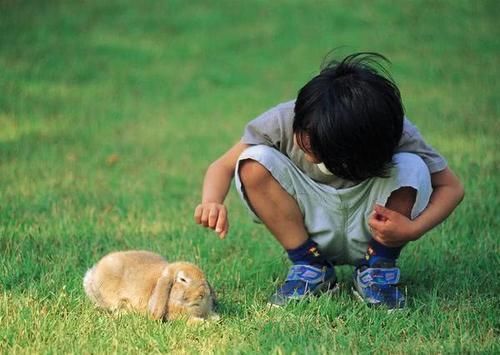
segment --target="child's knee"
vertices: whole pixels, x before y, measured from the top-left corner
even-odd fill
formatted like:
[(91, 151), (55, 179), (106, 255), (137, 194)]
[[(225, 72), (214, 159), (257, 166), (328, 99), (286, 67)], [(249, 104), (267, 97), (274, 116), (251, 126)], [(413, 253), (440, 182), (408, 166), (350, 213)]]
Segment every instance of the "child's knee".
[[(427, 190), (431, 189), (431, 179), (429, 170), (422, 158), (415, 154), (409, 153), (399, 153), (394, 156), (394, 160), (397, 177), (400, 186), (409, 186), (419, 190)], [(405, 185), (406, 181), (410, 183), (410, 185)]]
[(271, 147), (264, 145), (252, 145), (244, 150), (241, 154), (240, 156), (240, 160), (247, 159), (253, 159), (258, 161), (263, 159), (267, 159), (268, 157), (280, 152), (275, 149)]
[(399, 153), (394, 156), (396, 185), (387, 202), (388, 208), (391, 208), (390, 204), (393, 204), (392, 208), (400, 209), (407, 216), (414, 218), (422, 212), (428, 204), (432, 190), (431, 179), (429, 170), (427, 166), (420, 156), (410, 153)]
[(264, 162), (268, 161), (273, 154), (274, 149), (270, 147), (262, 145), (255, 145), (249, 147), (242, 152), (238, 160), (239, 160), (236, 172), (244, 183), (253, 183), (265, 177), (269, 173), (267, 168), (265, 167)]
[(430, 177), (429, 169), (421, 157), (416, 154), (404, 152), (394, 154), (393, 161), (395, 164), (397, 170), (401, 173), (408, 173), (419, 174)]
[(265, 181), (271, 177), (270, 173), (265, 167), (255, 160), (249, 159), (242, 160), (239, 165), (239, 169), (238, 173), (242, 184), (246, 189), (261, 186)]
[(262, 145), (256, 145), (250, 147), (243, 151), (238, 160), (236, 172), (237, 180), (240, 180), (241, 184), (247, 188), (256, 187), (265, 182), (271, 177), (276, 176), (283, 178), (282, 169), (281, 167), (284, 166), (284, 161), (282, 154), (274, 148)]
[(404, 215), (409, 218), (411, 217), (411, 212), (416, 202), (417, 190), (412, 187), (401, 187), (392, 192), (387, 201), (386, 207), (392, 210), (400, 213)]

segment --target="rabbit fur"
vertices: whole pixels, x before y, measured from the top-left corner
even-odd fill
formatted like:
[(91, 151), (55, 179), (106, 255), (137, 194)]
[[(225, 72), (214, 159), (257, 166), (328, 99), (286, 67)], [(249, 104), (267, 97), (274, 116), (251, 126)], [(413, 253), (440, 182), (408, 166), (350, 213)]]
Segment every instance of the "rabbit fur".
[(214, 313), (215, 295), (204, 274), (196, 265), (186, 262), (177, 262), (169, 263), (160, 255), (147, 251), (122, 251), (111, 253), (105, 256), (86, 272), (83, 282), (85, 292), (96, 305), (104, 309), (115, 310), (127, 309), (149, 314), (155, 319), (170, 320), (188, 316), (189, 321), (201, 321), (207, 319), (218, 319), (218, 315)]

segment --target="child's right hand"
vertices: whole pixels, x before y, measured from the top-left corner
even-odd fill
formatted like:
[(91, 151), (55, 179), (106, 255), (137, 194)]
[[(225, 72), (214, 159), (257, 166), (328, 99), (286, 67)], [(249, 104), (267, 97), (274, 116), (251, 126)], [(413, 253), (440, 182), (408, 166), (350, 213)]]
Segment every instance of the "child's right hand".
[(213, 229), (222, 240), (227, 235), (229, 227), (226, 208), (222, 203), (225, 199), (235, 172), (238, 159), (241, 154), (250, 145), (240, 142), (238, 142), (219, 158), (209, 166), (205, 175), (203, 186), (202, 199), (203, 202), (196, 207), (194, 215), (195, 222), (203, 226)]
[(195, 210), (194, 217), (196, 223), (208, 228), (215, 230), (221, 240), (226, 237), (229, 227), (227, 215), (227, 211), (226, 207), (222, 204), (216, 203), (202, 203), (197, 206)]

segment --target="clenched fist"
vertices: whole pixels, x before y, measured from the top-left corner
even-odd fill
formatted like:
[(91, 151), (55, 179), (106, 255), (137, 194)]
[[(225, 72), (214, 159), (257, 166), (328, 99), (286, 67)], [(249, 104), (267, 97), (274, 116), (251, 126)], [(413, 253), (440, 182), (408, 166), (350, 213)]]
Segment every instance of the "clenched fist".
[(202, 203), (197, 206), (195, 210), (194, 216), (195, 222), (203, 226), (214, 230), (218, 234), (219, 238), (223, 239), (227, 235), (229, 227), (227, 215), (227, 211), (226, 207), (222, 204), (216, 203)]

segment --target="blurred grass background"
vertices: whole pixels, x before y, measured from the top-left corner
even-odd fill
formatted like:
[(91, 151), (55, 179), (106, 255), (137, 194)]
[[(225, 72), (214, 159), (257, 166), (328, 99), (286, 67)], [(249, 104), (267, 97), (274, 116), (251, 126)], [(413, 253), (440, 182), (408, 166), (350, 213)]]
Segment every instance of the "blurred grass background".
[[(219, 353), (223, 352), (266, 353), (358, 353), (499, 352), (499, 242), (500, 223), (499, 92), (499, 3), (495, 1), (332, 1), (110, 1), (0, 1), (0, 353), (117, 353), (130, 352)], [(408, 116), (416, 123), (428, 141), (444, 155), (466, 186), (466, 199), (450, 219), (405, 250), (400, 261), (410, 300), (407, 312), (393, 315), (367, 309), (350, 295), (350, 268), (340, 268), (342, 290), (335, 298), (322, 297), (281, 310), (267, 310), (266, 299), (286, 272), (287, 260), (264, 227), (252, 224), (233, 190), (228, 197), (231, 231), (224, 242), (192, 222), (193, 210), (199, 200), (203, 175), (207, 165), (239, 139), (246, 122), (279, 102), (294, 98), (299, 88), (315, 74), (328, 51), (340, 47), (339, 52), (378, 51), (392, 60), (390, 69), (401, 90)], [(151, 249), (173, 260), (185, 259), (202, 265), (219, 294), (221, 323), (191, 328), (180, 322), (161, 324), (135, 315), (115, 316), (94, 309), (84, 295), (80, 282), (86, 269), (111, 249)]]

